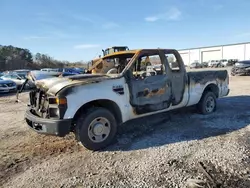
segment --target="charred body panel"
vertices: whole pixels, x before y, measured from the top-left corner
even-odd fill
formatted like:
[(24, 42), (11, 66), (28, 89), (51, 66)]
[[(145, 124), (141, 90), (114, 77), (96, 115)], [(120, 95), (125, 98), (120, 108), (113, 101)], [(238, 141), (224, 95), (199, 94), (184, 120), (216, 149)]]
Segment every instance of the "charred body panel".
[(187, 73), (188, 77), (189, 97), (188, 106), (197, 104), (200, 100), (204, 92), (204, 90), (208, 89), (212, 91), (216, 96), (217, 97), (225, 96), (226, 93), (228, 93), (228, 77), (227, 70), (221, 70), (217, 71), (209, 71), (189, 72)]
[(130, 103), (133, 108), (134, 106), (135, 113), (138, 114), (142, 114), (164, 109), (169, 107), (171, 103), (172, 98), (171, 97), (172, 88), (171, 84), (171, 80), (167, 76), (163, 76), (159, 75), (160, 76), (154, 76), (148, 77), (148, 80), (136, 80), (129, 84), (130, 96)]
[(189, 84), (198, 84), (205, 85), (209, 82), (217, 81), (225, 82), (228, 76), (227, 70), (217, 70), (215, 71), (206, 71), (188, 72), (187, 74), (189, 78)]
[[(110, 79), (115, 79), (104, 75), (95, 75), (93, 76), (89, 76), (75, 77), (63, 78), (65, 80), (59, 80), (62, 79), (62, 78), (58, 79), (58, 81), (56, 84), (54, 80), (48, 88), (48, 93), (50, 93), (52, 95), (57, 95), (55, 94), (60, 93), (60, 95), (62, 95), (60, 91), (62, 91), (63, 89), (64, 92), (69, 89), (69, 91), (72, 90), (71, 87), (76, 87), (88, 84), (98, 83), (102, 81)], [(62, 94), (65, 95), (67, 94)], [(46, 82), (48, 82), (47, 80)], [(47, 84), (48, 86), (48, 83)]]
[[(32, 114), (37, 116), (38, 117), (49, 119), (50, 118), (58, 119), (62, 119), (64, 116), (67, 109), (67, 103), (63, 105), (50, 104), (50, 99), (61, 98), (65, 98), (69, 95), (73, 93), (79, 88), (87, 84), (91, 84), (98, 83), (104, 80), (109, 79), (114, 79), (107, 76), (101, 75), (76, 75), (78, 76), (74, 76), (66, 78), (53, 78), (55, 79), (50, 81), (52, 81), (50, 88), (49, 86), (48, 88), (49, 80), (45, 80), (37, 83), (37, 88), (34, 90), (30, 92), (30, 110)], [(43, 87), (44, 82), (48, 85), (44, 86)]]
[(186, 75), (186, 71), (184, 75), (180, 74), (176, 74), (176, 75), (174, 74), (172, 78), (172, 105), (174, 106), (180, 104), (182, 102), (183, 98), (186, 88), (188, 88), (188, 79)]

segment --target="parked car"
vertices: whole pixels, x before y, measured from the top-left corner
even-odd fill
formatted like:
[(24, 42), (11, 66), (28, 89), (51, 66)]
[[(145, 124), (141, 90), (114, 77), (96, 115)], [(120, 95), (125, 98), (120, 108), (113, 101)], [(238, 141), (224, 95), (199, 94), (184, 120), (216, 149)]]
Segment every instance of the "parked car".
[(208, 66), (208, 62), (202, 62), (201, 64), (203, 68), (207, 68)]
[(208, 67), (217, 67), (219, 63), (219, 60), (210, 60), (208, 63)]
[[(117, 132), (117, 127), (130, 120), (176, 109), (196, 105), (198, 110), (202, 114), (211, 114), (216, 110), (217, 98), (227, 96), (229, 92), (229, 78), (227, 70), (205, 71), (199, 71), (187, 72), (182, 59), (177, 50), (171, 49), (140, 49), (136, 50), (117, 52), (104, 57), (103, 59), (118, 59), (131, 58), (129, 62), (123, 61), (122, 70), (107, 74), (117, 67), (112, 67), (104, 73), (100, 74), (84, 74), (67, 77), (58, 77), (40, 80), (36, 82), (37, 89), (30, 92), (30, 103), (27, 108), (25, 115), (27, 125), (34, 131), (41, 134), (48, 134), (63, 137), (72, 132), (75, 134), (76, 138), (82, 145), (91, 150), (99, 150), (106, 147), (111, 144), (115, 137)], [(145, 56), (160, 56), (159, 61), (163, 66), (160, 74), (146, 74), (140, 68), (142, 61)], [(167, 57), (170, 53), (178, 61), (178, 69), (170, 67)]]
[(40, 69), (40, 71), (51, 72), (59, 72), (59, 68), (42, 68), (44, 69)]
[(193, 62), (192, 64), (191, 62), (190, 69), (195, 68), (202, 68), (202, 65), (198, 62)]
[(18, 74), (26, 74), (26, 76), (28, 72), (33, 71), (29, 69), (17, 69), (19, 70), (14, 70), (12, 71)]
[(1, 77), (0, 80), (0, 93), (4, 93), (15, 92), (17, 88), (16, 83), (10, 80), (3, 80)]
[[(4, 80), (11, 80), (15, 82), (17, 86), (17, 89), (21, 88), (21, 87), (24, 83), (26, 79), (26, 75), (25, 74), (23, 75), (18, 75), (18, 74), (14, 72), (9, 72), (11, 73), (5, 74), (1, 77)], [(35, 85), (30, 81), (26, 84), (25, 89), (29, 89), (35, 87)]]
[(219, 61), (219, 65), (223, 67), (229, 66), (228, 65), (228, 60), (226, 59), (222, 59)]
[(74, 70), (80, 74), (81, 74), (85, 73), (85, 69), (83, 68), (74, 68)]
[(225, 67), (225, 66), (222, 62), (218, 61), (220, 62), (212, 67), (218, 68)]
[(63, 73), (64, 75), (68, 74), (66, 75), (71, 75), (80, 74), (80, 73), (79, 69), (78, 71), (74, 68), (59, 68), (58, 71), (59, 72)]
[(250, 75), (250, 60), (243, 60), (245, 61), (240, 61), (236, 63), (235, 64), (232, 69), (231, 71), (231, 75), (234, 76), (236, 75), (241, 76), (246, 75), (244, 76), (249, 75)]
[(236, 63), (240, 60), (236, 59), (228, 59), (228, 66), (232, 66), (236, 64), (234, 63)]

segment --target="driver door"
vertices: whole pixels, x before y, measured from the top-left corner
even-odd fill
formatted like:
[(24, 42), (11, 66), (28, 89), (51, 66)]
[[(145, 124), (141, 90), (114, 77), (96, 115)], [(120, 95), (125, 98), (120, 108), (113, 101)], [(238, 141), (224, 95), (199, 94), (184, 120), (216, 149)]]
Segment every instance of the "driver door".
[[(165, 109), (169, 107), (171, 103), (171, 96), (172, 90), (171, 77), (166, 69), (166, 59), (164, 53), (160, 53), (159, 54), (160, 50), (143, 50), (139, 55), (135, 61), (133, 62), (132, 67), (128, 70), (126, 79), (129, 87), (130, 93), (130, 103), (134, 108), (134, 112), (137, 114), (143, 114), (157, 111)], [(145, 69), (152, 72), (146, 72), (142, 73), (140, 69), (145, 64), (150, 65)], [(150, 61), (150, 63), (141, 61), (141, 59), (146, 59)], [(139, 75), (133, 75), (133, 72), (141, 74)]]

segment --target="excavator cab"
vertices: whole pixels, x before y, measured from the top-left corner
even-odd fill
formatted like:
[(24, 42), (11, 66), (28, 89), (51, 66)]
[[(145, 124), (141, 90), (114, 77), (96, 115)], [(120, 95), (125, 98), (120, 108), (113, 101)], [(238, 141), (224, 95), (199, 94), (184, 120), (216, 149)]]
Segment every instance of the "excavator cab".
[(126, 46), (112, 46), (114, 47), (106, 48), (105, 50), (101, 50), (103, 51), (103, 56), (104, 56), (117, 52), (122, 51), (126, 51), (130, 49)]
[[(114, 63), (107, 62), (106, 60), (104, 61), (99, 55), (99, 58), (95, 59), (94, 58), (91, 62), (91, 68), (90, 66), (89, 71), (93, 74), (103, 72), (107, 72), (105, 71), (110, 69), (110, 67), (114, 66)], [(130, 49), (126, 46), (114, 46), (112, 47), (107, 48), (104, 50), (102, 50), (103, 54), (103, 58), (104, 57), (110, 54), (117, 52), (123, 51), (127, 51)], [(96, 70), (93, 70), (94, 69)]]

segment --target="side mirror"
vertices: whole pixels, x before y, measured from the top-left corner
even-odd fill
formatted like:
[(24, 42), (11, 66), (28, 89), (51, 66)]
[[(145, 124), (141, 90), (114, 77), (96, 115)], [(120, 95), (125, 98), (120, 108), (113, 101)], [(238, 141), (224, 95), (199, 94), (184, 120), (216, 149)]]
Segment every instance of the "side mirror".
[(21, 78), (17, 77), (18, 80), (21, 80)]

